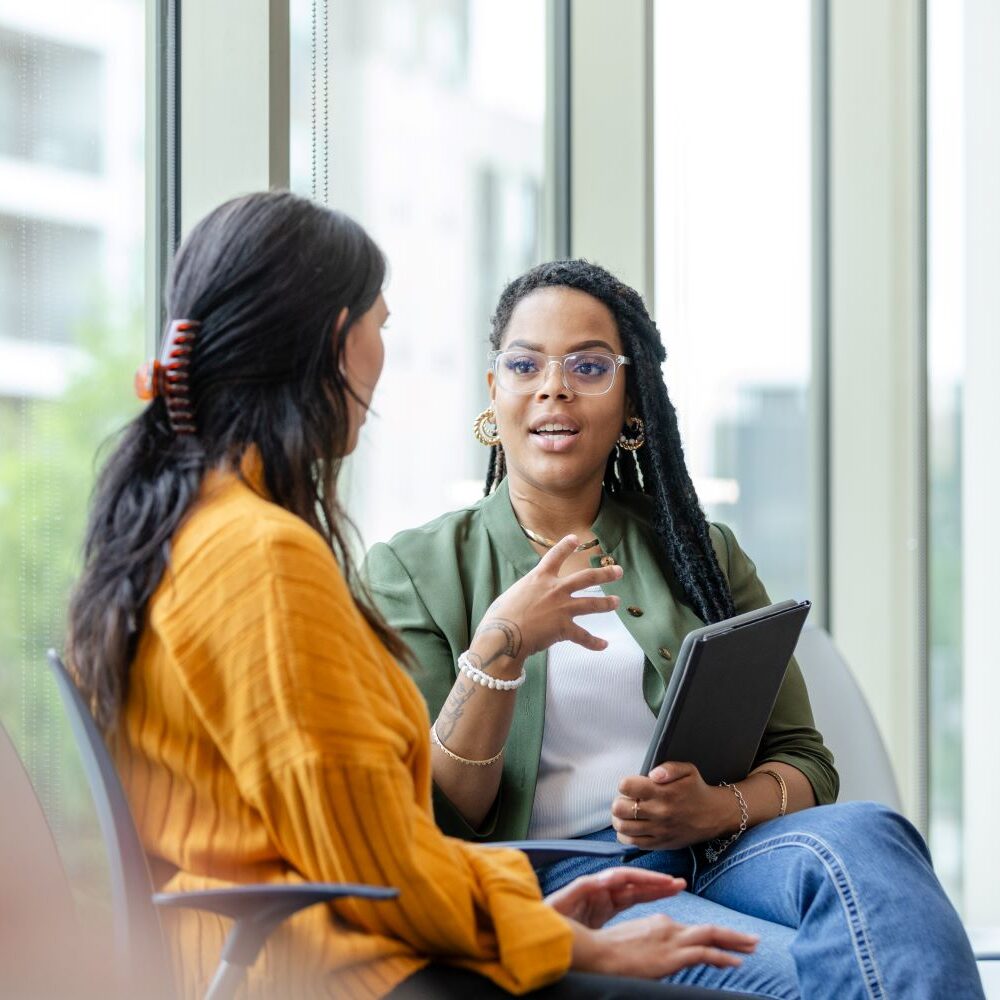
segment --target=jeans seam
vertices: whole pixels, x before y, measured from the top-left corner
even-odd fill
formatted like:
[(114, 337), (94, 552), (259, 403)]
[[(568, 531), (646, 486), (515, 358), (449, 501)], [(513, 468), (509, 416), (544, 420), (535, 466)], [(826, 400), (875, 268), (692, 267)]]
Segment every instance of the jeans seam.
[(819, 859), (830, 876), (838, 895), (850, 929), (855, 955), (866, 982), (866, 988), (871, 1000), (888, 1000), (862, 910), (845, 864), (832, 848), (820, 838), (809, 834), (798, 833), (780, 835), (735, 852), (714, 870), (705, 874), (694, 889), (698, 896), (726, 871), (771, 849), (789, 847), (805, 847)]

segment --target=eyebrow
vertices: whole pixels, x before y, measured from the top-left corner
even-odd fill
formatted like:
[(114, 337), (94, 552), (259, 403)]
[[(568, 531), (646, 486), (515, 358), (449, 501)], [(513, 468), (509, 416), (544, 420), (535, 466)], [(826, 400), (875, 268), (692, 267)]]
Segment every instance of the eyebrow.
[[(617, 355), (617, 351), (612, 346), (606, 342), (601, 340), (588, 340), (578, 344), (569, 351), (570, 354), (596, 347), (605, 348), (611, 355)], [(508, 344), (506, 349), (519, 348), (535, 351), (539, 353), (545, 353), (541, 345), (523, 340), (514, 340)]]

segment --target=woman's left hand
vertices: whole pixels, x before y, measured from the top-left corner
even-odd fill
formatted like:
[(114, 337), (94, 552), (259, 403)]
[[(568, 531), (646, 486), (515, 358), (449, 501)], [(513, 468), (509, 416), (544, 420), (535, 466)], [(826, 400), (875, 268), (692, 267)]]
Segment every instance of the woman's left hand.
[(676, 895), (686, 887), (686, 880), (646, 869), (627, 867), (614, 867), (592, 875), (579, 877), (564, 887), (546, 897), (545, 901), (562, 915), (593, 929), (600, 928), (616, 914), (637, 904)]
[(645, 849), (679, 849), (734, 831), (739, 826), (739, 810), (735, 797), (728, 788), (707, 785), (697, 768), (691, 763), (669, 762), (655, 767), (648, 776), (628, 776), (620, 782), (618, 795), (612, 803), (612, 824), (617, 833), (619, 842)]

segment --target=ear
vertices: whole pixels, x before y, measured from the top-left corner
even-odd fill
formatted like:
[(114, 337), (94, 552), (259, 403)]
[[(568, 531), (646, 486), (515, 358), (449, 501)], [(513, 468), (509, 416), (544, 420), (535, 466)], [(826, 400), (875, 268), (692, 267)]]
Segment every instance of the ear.
[(491, 404), (495, 403), (496, 395), (496, 385), (494, 371), (491, 368), (486, 375), (489, 395)]
[(348, 306), (344, 306), (338, 315), (334, 329), (334, 334), (339, 334), (344, 331), (349, 312)]

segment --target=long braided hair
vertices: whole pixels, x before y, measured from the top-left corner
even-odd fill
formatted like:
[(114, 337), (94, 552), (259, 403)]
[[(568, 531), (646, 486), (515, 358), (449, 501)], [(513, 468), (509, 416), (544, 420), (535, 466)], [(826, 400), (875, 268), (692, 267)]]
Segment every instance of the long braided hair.
[[(716, 558), (706, 521), (685, 463), (675, 409), (671, 403), (660, 368), (667, 357), (658, 330), (638, 293), (600, 266), (579, 258), (539, 264), (508, 284), (501, 295), (492, 319), (491, 347), (498, 350), (516, 305), (534, 290), (550, 287), (563, 287), (579, 290), (602, 302), (613, 314), (630, 366), (626, 367), (627, 391), (636, 415), (644, 421), (645, 446), (631, 452), (616, 445), (609, 455), (603, 486), (612, 495), (628, 492), (643, 492), (653, 500), (652, 527), (688, 603), (704, 622), (711, 623), (736, 614), (730, 589)], [(491, 447), (484, 493), (491, 493), (507, 474), (502, 445)]]

